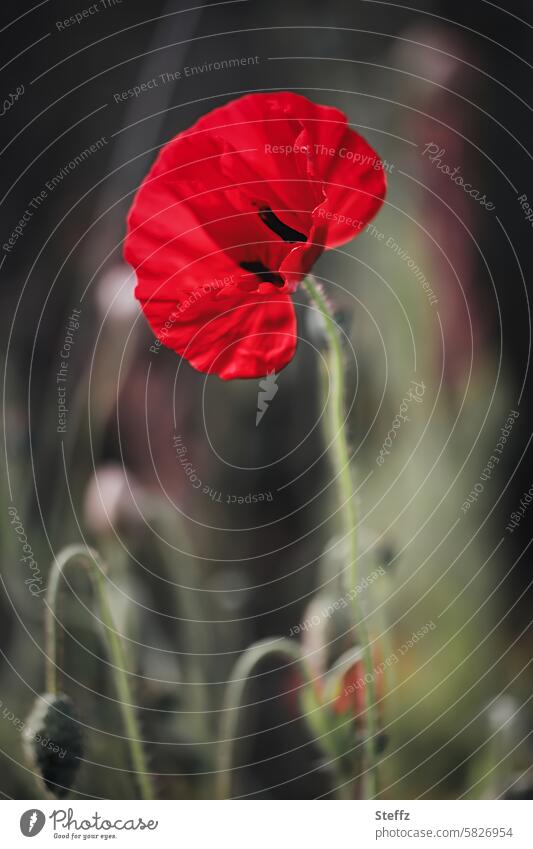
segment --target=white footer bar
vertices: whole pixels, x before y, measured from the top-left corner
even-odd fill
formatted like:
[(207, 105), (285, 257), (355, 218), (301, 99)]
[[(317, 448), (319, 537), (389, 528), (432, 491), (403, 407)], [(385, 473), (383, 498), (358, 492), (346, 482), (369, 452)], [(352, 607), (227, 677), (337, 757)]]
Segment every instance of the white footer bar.
[(372, 845), (379, 847), (476, 847), (507, 847), (511, 849), (531, 849), (533, 845), (533, 803), (528, 801), (397, 801), (384, 802), (356, 801), (153, 801), (72, 801), (62, 802), (5, 800), (2, 804), (2, 836), (5, 847), (31, 845), (36, 848), (68, 844), (158, 847), (192, 847), (226, 849), (271, 849), (275, 846), (344, 847), (367, 849)]

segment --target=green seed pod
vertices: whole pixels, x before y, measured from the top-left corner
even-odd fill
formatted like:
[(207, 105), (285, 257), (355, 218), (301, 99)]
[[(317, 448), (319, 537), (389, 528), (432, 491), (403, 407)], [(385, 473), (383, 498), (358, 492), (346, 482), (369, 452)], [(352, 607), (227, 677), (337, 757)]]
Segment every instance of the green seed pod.
[(64, 694), (51, 694), (47, 693), (38, 697), (27, 721), (23, 735), (25, 752), (32, 767), (40, 775), (49, 794), (59, 798), (66, 797), (73, 784), (83, 753), (83, 732), (72, 700)]

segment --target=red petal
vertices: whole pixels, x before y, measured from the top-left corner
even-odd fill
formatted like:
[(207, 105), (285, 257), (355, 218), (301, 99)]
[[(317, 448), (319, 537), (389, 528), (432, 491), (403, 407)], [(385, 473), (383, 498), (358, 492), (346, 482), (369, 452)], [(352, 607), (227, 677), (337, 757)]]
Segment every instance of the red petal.
[(297, 340), (296, 318), (291, 298), (285, 294), (254, 296), (244, 300), (241, 290), (225, 288), (206, 290), (198, 289), (177, 306), (173, 302), (141, 299), (143, 311), (156, 335), (162, 343), (184, 357), (199, 371), (216, 374), (224, 379), (261, 377), (272, 371), (280, 371), (293, 357)]
[(326, 199), (312, 216), (327, 224), (326, 247), (333, 247), (343, 244), (352, 239), (362, 230), (377, 213), (382, 206), (386, 191), (386, 178), (382, 160), (360, 135), (347, 128), (338, 148), (326, 175)]

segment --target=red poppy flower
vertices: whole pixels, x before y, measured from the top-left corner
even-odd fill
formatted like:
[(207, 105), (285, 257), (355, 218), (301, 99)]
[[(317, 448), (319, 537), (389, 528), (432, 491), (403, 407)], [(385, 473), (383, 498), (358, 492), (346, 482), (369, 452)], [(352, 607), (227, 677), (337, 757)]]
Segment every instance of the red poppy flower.
[(124, 256), (137, 272), (136, 296), (159, 342), (171, 348), (202, 372), (218, 374), (221, 378), (256, 378), (284, 367), (294, 355), (297, 333), (291, 294), (324, 250), (351, 240), (379, 210), (385, 193), (385, 176), (380, 159), (361, 136), (348, 128), (346, 115), (334, 108), (319, 105), (290, 92), (247, 95), (211, 112), (166, 144), (140, 187), (129, 214)]

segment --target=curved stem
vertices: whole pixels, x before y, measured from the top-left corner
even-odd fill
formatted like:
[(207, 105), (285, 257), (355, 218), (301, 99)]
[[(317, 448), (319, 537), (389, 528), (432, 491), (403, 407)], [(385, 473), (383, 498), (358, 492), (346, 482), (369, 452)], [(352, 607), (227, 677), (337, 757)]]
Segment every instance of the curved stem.
[(125, 652), (114, 621), (106, 590), (104, 568), (97, 553), (91, 549), (79, 546), (69, 546), (61, 552), (52, 564), (46, 596), (45, 623), (46, 655), (46, 687), (48, 692), (56, 694), (58, 689), (57, 672), (57, 638), (55, 610), (59, 591), (59, 581), (67, 566), (75, 560), (81, 562), (87, 569), (93, 583), (104, 627), (104, 633), (111, 664), (111, 668), (127, 739), (131, 758), (142, 799), (153, 799), (154, 797), (141, 740), (140, 731), (132, 700), (132, 696), (128, 678)]
[[(233, 768), (233, 753), (246, 685), (255, 666), (268, 656), (274, 654), (285, 655), (297, 664), (309, 695), (313, 693), (313, 686), (310, 680), (300, 648), (297, 644), (287, 638), (264, 639), (249, 647), (240, 656), (235, 665), (232, 679), (228, 684), (222, 721), (220, 751), (216, 782), (217, 786), (216, 796), (220, 799), (231, 799)], [(314, 699), (312, 709), (306, 713), (305, 718), (312, 729), (315, 743), (323, 746), (330, 729), (323, 719), (322, 706)], [(344, 792), (345, 783), (342, 776), (339, 781), (340, 794)]]
[(351, 601), (353, 618), (363, 655), (363, 665), (368, 681), (364, 689), (367, 732), (365, 736), (366, 767), (365, 778), (365, 798), (374, 798), (378, 790), (375, 748), (378, 728), (377, 724), (372, 656), (369, 637), (365, 619), (355, 588), (359, 582), (359, 554), (357, 516), (345, 423), (346, 417), (344, 391), (343, 358), (341, 342), (334, 316), (320, 287), (311, 277), (304, 279), (303, 285), (310, 299), (324, 319), (328, 342), (329, 390), (331, 395), (328, 405), (327, 423), (330, 453), (338, 495), (338, 504), (341, 515), (343, 536), (349, 543), (349, 566), (343, 572), (346, 593)]

